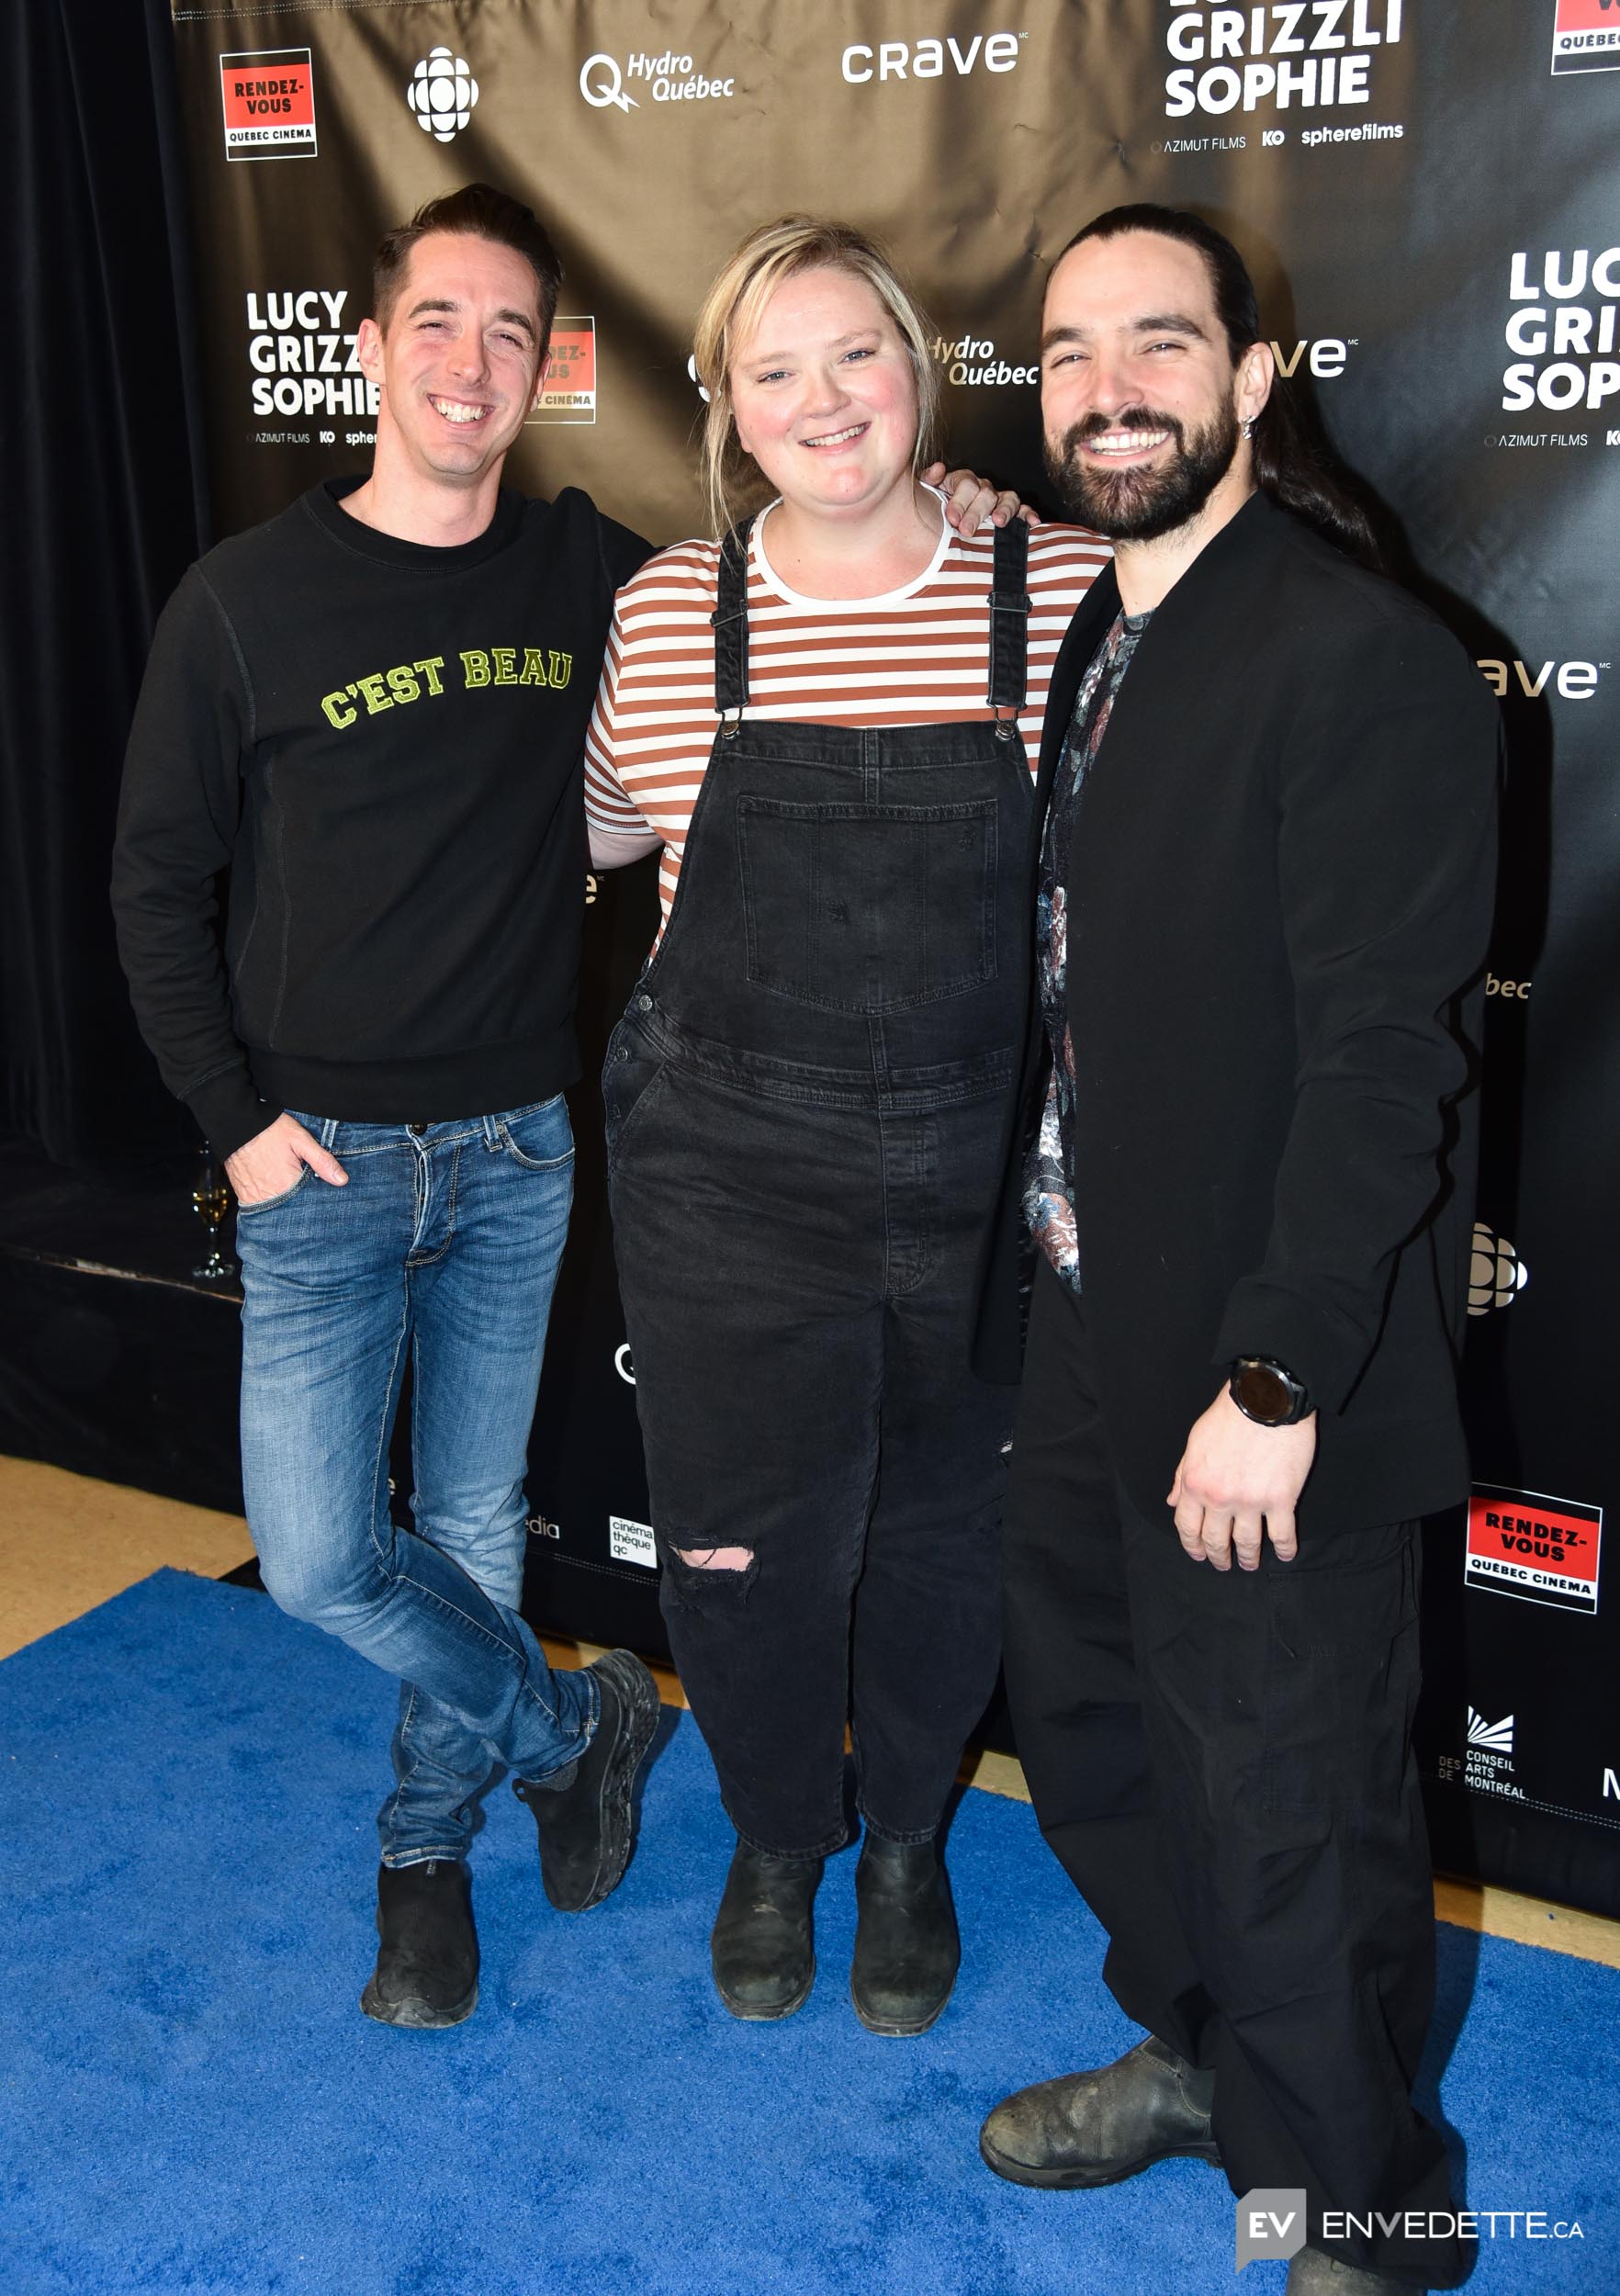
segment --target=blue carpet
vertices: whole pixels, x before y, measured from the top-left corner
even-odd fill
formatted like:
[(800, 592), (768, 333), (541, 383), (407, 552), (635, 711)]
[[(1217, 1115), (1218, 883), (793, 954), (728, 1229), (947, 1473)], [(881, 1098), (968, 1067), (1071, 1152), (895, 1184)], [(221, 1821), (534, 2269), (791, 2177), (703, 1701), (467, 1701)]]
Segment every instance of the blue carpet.
[[(648, 1774), (640, 1848), (621, 1891), (587, 1917), (557, 1916), (540, 1896), (530, 1818), (503, 1790), (491, 1794), (473, 1869), (484, 1965), (481, 2006), (468, 2025), (439, 2036), (377, 2028), (355, 2006), (373, 1953), (374, 1807), (384, 1788), (391, 1686), (331, 1639), (286, 1619), (261, 1595), (166, 1571), (0, 1666), (0, 1830), (9, 1932), (0, 2022), (0, 2289), (6, 2296), (1141, 2296), (1279, 2295), (1280, 2265), (1232, 2275), (1233, 2203), (1217, 2173), (1179, 2162), (1105, 2193), (1029, 2194), (992, 2178), (975, 2155), (979, 2118), (1007, 2087), (1113, 2056), (1134, 2037), (1097, 1983), (1102, 1941), (1018, 1804), (969, 1793), (950, 1840), (967, 1958), (953, 2005), (931, 2034), (906, 2043), (865, 2035), (847, 2003), (853, 1859), (832, 1863), (817, 1905), (820, 1979), (807, 2009), (782, 2026), (738, 2025), (710, 1988), (705, 1939), (729, 1843), (704, 1749), (690, 1720), (668, 1731)], [(1583, 2240), (1483, 2243), (1473, 2290), (1528, 2296), (1620, 2289), (1611, 2052), (1620, 1973), (1443, 1930), (1443, 2107), (1466, 2141), (1472, 2205), (1581, 2220)]]

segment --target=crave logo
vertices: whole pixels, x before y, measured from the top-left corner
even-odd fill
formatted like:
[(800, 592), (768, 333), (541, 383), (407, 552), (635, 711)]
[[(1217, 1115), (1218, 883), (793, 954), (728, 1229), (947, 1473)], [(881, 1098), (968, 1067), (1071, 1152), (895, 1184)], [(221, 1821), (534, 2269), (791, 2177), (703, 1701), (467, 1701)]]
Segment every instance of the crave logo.
[[(1173, 66), (1164, 81), (1166, 118), (1254, 112), (1263, 106), (1278, 111), (1367, 105), (1373, 98), (1372, 75), (1378, 53), (1402, 40), (1404, 0), (1288, 0), (1287, 5), (1210, 6), (1198, 0), (1172, 0), (1164, 38)], [(1402, 136), (1401, 125), (1368, 122), (1357, 128), (1310, 135), (1309, 141), (1378, 140)]]
[(852, 84), (901, 81), (970, 77), (978, 68), (996, 75), (1013, 72), (1019, 62), (1019, 46), (1028, 35), (1003, 30), (987, 35), (976, 34), (963, 45), (954, 36), (881, 42), (876, 48), (861, 44), (849, 45), (842, 52), (840, 68), (843, 79)]
[(1620, 70), (1620, 0), (1556, 0), (1551, 73), (1556, 76), (1575, 73)]
[[(1594, 253), (1590, 248), (1513, 253), (1507, 294), (1512, 307), (1505, 327), (1505, 342), (1514, 359), (1503, 372), (1502, 407), (1510, 411), (1538, 407), (1558, 413), (1579, 408), (1594, 411), (1620, 394), (1620, 356), (1616, 356), (1620, 322), (1620, 244)], [(1614, 62), (1620, 69), (1619, 46)]]
[(1592, 1617), (1597, 1613), (1602, 1522), (1602, 1507), (1477, 1483), (1470, 1497), (1465, 1555), (1466, 1583)]
[(595, 424), (596, 417), (596, 355), (593, 316), (558, 317), (554, 322), (550, 335), (541, 396), (526, 419), (529, 423)]
[(303, 48), (222, 54), (219, 58), (226, 157), (230, 161), (317, 155), (311, 50)]

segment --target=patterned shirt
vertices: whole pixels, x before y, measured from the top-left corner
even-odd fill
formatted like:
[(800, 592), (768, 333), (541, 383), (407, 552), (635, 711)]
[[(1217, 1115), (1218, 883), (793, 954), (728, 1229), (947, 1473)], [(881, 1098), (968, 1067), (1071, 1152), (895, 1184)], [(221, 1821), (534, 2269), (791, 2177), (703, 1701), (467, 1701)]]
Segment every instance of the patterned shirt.
[(1067, 885), (1073, 837), (1084, 785), (1094, 768), (1118, 693), (1151, 613), (1131, 616), (1120, 612), (1104, 637), (1082, 680), (1057, 767), (1043, 834), (1037, 902), (1037, 981), (1052, 1061), (1047, 1097), (1026, 1173), (1024, 1210), (1032, 1232), (1054, 1271), (1077, 1292), (1081, 1288), (1075, 1215), (1074, 1142), (1076, 1077), (1073, 1040), (1067, 1016)]
[[(813, 721), (841, 726), (901, 726), (936, 722), (988, 721), (989, 614), (994, 544), (989, 527), (968, 539), (944, 525), (930, 562), (910, 584), (883, 595), (832, 602), (797, 593), (780, 578), (769, 557), (771, 518), (756, 520), (748, 554), (749, 718)], [(665, 840), (658, 876), (663, 916), (669, 916), (687, 833), (719, 722), (714, 706), (714, 635), (710, 622), (717, 593), (718, 543), (695, 539), (659, 552), (619, 593), (586, 756), (586, 811), (592, 827), (613, 833), (658, 832)], [(1109, 545), (1084, 528), (1049, 523), (1029, 534), (1028, 701), (1019, 720), (1032, 774), (1040, 755), (1042, 711), (1059, 648), (1079, 601), (1108, 563)]]

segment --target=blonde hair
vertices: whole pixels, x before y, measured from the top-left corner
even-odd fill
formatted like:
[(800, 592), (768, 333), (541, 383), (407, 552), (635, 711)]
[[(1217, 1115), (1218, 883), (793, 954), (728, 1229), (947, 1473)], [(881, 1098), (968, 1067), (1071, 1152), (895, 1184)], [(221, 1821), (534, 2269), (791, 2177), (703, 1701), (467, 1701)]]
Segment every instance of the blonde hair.
[(736, 521), (737, 494), (763, 496), (759, 472), (737, 441), (730, 379), (732, 359), (755, 331), (770, 297), (787, 278), (826, 267), (862, 280), (871, 287), (894, 322), (911, 362), (917, 396), (917, 429), (911, 467), (914, 474), (935, 457), (941, 393), (939, 367), (930, 352), (930, 324), (878, 242), (852, 226), (800, 216), (789, 216), (751, 231), (732, 253), (703, 302), (694, 328), (694, 366), (708, 397), (701, 456), (705, 498), (716, 536), (724, 535)]

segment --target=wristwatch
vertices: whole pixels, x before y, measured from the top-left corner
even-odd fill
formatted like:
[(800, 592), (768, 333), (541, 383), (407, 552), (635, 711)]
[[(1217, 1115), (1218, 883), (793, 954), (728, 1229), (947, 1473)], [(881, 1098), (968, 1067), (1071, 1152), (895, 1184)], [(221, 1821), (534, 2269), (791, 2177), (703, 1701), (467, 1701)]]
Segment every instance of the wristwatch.
[(1229, 1391), (1238, 1409), (1250, 1420), (1263, 1426), (1277, 1427), (1297, 1424), (1311, 1408), (1305, 1385), (1276, 1359), (1260, 1356), (1237, 1357), (1232, 1366)]

